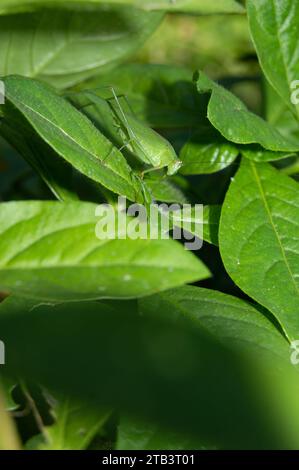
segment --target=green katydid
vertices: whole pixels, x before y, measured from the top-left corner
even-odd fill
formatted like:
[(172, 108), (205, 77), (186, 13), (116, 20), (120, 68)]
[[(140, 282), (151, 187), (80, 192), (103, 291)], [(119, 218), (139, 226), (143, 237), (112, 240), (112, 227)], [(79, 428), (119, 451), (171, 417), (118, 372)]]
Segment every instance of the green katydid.
[[(182, 165), (182, 162), (178, 159), (174, 149), (168, 141), (154, 130), (148, 127), (134, 116), (133, 112), (125, 112), (120, 102), (120, 97), (116, 95), (114, 89), (109, 87), (112, 91), (113, 97), (106, 100), (109, 105), (113, 115), (114, 122), (119, 132), (123, 144), (122, 148), (126, 147), (134, 156), (144, 163), (153, 167), (153, 168), (144, 171), (143, 173), (150, 171), (161, 169), (167, 166), (167, 176), (175, 175)], [(89, 90), (88, 95), (95, 105), (100, 104), (101, 98)]]

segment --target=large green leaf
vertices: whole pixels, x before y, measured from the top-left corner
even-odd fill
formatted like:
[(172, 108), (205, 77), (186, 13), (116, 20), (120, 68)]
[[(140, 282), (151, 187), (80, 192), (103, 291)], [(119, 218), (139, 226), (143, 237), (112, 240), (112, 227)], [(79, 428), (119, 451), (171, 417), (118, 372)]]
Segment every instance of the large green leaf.
[[(268, 150), (273, 151), (271, 153), (257, 152), (252, 153), (252, 159), (259, 161), (260, 159), (267, 160), (275, 160), (275, 152), (294, 152), (299, 151), (299, 142), (294, 139), (282, 136), (276, 128), (272, 126), (257, 115), (249, 111), (243, 102), (229, 91), (210, 79), (201, 72), (195, 73), (195, 79), (199, 93), (210, 93), (211, 95), (208, 107), (208, 118), (212, 125), (229, 141), (239, 144), (257, 144)], [(278, 153), (276, 158), (279, 159), (283, 157)]]
[(40, 12), (0, 17), (0, 75), (18, 74), (41, 79), (61, 88), (70, 86), (101, 71), (105, 68), (118, 63), (139, 47), (158, 25), (163, 17), (163, 13), (145, 12), (128, 6), (114, 5), (98, 5), (97, 10), (89, 9), (82, 11), (46, 10)]
[(65, 160), (80, 172), (91, 179), (100, 183), (105, 187), (134, 201), (143, 198), (143, 191), (141, 182), (133, 173), (120, 151), (99, 131), (93, 125), (89, 120), (69, 103), (53, 91), (50, 87), (32, 79), (16, 76), (4, 78), (6, 89), (7, 104), (1, 109), (9, 122), (11, 118), (11, 104), (17, 109), (40, 136), (51, 147)]
[(41, 450), (83, 450), (87, 448), (91, 441), (108, 419), (110, 412), (106, 410), (95, 410), (86, 403), (81, 403), (64, 396), (60, 397), (54, 396), (46, 392), (46, 398), (51, 408), (51, 413), (54, 419), (54, 423), (43, 428), (43, 435), (36, 436), (27, 443), (26, 447), (30, 449)]
[[(283, 436), (287, 436), (293, 440), (293, 445), (298, 446), (299, 417), (298, 397), (298, 366), (291, 365), (290, 358), (293, 351), (284, 337), (269, 320), (271, 316), (259, 306), (219, 292), (190, 286), (186, 286), (181, 288), (172, 290), (147, 298), (139, 300), (139, 310), (143, 317), (151, 316), (168, 319), (169, 322), (181, 322), (182, 318), (197, 328), (207, 331), (210, 335), (235, 352), (241, 361), (246, 358), (243, 366), (246, 370), (246, 374), (250, 374), (251, 367), (256, 368), (257, 374), (254, 378), (254, 389), (256, 396), (263, 395), (263, 414), (271, 416), (272, 424), (276, 429), (280, 428)], [(217, 444), (217, 442), (204, 439), (199, 442), (209, 446)], [(259, 365), (262, 369), (262, 379), (259, 378)], [(229, 405), (229, 411), (233, 409), (233, 405)], [(218, 391), (223, 389), (219, 387)]]
[(35, 298), (72, 300), (93, 299), (107, 297), (116, 297), (125, 298), (145, 295), (185, 283), (205, 278), (209, 275), (207, 268), (193, 255), (177, 242), (170, 239), (158, 240), (142, 239), (136, 235), (137, 239), (126, 238), (125, 230), (130, 231), (130, 227), (120, 228), (120, 239), (97, 238), (95, 231), (100, 218), (95, 215), (96, 204), (76, 202), (65, 203), (28, 201), (4, 203), (0, 206), (0, 283), (1, 289), (21, 293)]
[[(214, 336), (218, 337), (220, 341), (239, 352), (242, 350), (247, 352), (254, 353), (261, 361), (261, 356), (269, 355), (269, 359), (275, 363), (279, 357), (287, 361), (289, 354), (288, 344), (267, 318), (260, 313), (258, 309), (248, 303), (236, 298), (214, 291), (191, 287), (186, 287), (174, 290), (139, 301), (141, 315), (151, 315), (155, 312), (168, 318), (172, 321), (184, 317), (192, 320), (193, 325), (206, 329)], [(178, 432), (168, 432), (153, 423), (124, 418), (120, 423), (117, 446), (119, 450), (131, 449), (205, 449), (211, 447), (211, 443), (204, 445), (196, 440)], [(291, 409), (289, 415), (291, 420)]]
[(299, 291), (299, 186), (295, 181), (281, 174), (268, 164), (257, 164), (244, 159), (236, 176), (232, 181), (223, 206), (220, 225), (220, 249), (224, 264), (229, 274), (236, 284), (250, 296), (269, 309), (277, 318), (289, 339), (295, 339), (299, 337), (299, 318), (298, 313)]
[(247, 0), (247, 7), (250, 27), (252, 36), (262, 68), (267, 78), (272, 85), (283, 99), (286, 105), (299, 116), (299, 104), (292, 103), (291, 96), (294, 90), (292, 86), (293, 82), (299, 80), (299, 45), (298, 41), (299, 31), (299, 2), (292, 0)]
[(185, 286), (178, 289), (173, 289), (138, 301), (140, 312), (144, 315), (154, 315), (156, 311), (163, 318), (176, 322), (183, 318), (192, 321), (193, 327), (203, 328), (233, 350), (263, 356), (268, 354), (283, 358), (288, 362), (289, 356), (289, 345), (283, 336), (263, 313), (261, 313), (261, 308), (241, 299), (216, 291), (190, 286)]
[(70, 6), (77, 6), (83, 9), (87, 5), (99, 6), (103, 3), (109, 4), (132, 5), (149, 10), (164, 10), (168, 11), (204, 14), (219, 13), (241, 13), (245, 11), (242, 5), (235, 0), (218, 0), (217, 3), (210, 2), (210, 0), (177, 0), (173, 1), (165, 0), (2, 0), (0, 10), (0, 14), (10, 12), (20, 11), (28, 9), (48, 6), (50, 5), (64, 8)]
[[(175, 431), (196, 436), (200, 442), (210, 442), (221, 448), (281, 448), (298, 446), (298, 399), (298, 371), (290, 365), (288, 344), (260, 312), (246, 303), (223, 295), (195, 289), (150, 298), (141, 303), (139, 314), (133, 301), (112, 301), (51, 305), (33, 305), (12, 297), (0, 305), (0, 329), (9, 359), (3, 371), (36, 380), (51, 390), (88, 402), (90, 406), (111, 406), (126, 414), (148, 420)], [(295, 401), (285, 400), (281, 391), (286, 389)], [(290, 438), (289, 417), (294, 424), (294, 430)], [(253, 331), (254, 337), (249, 336), (248, 331)], [(287, 380), (290, 374), (294, 382)], [(288, 412), (281, 414), (282, 407)]]

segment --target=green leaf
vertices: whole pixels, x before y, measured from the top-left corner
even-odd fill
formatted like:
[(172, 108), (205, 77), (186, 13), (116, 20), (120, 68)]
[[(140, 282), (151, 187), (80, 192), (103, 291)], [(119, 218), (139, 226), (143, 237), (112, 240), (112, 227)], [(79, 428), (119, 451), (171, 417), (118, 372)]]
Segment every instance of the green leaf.
[[(204, 206), (201, 220), (196, 219), (196, 214), (194, 208), (195, 207), (191, 208), (190, 220), (192, 224), (190, 232), (198, 236), (199, 233), (202, 233), (203, 240), (214, 245), (218, 246), (218, 237), (219, 223), (221, 211), (221, 205), (212, 205), (210, 206)], [(179, 227), (183, 227), (183, 219), (181, 222), (178, 216), (173, 220), (173, 225)], [(176, 213), (174, 210), (173, 214), (175, 217)]]
[[(138, 301), (140, 313), (145, 317), (159, 317), (167, 320), (171, 323), (180, 323), (183, 318), (195, 328), (203, 330), (235, 352), (243, 365), (243, 372), (249, 377), (253, 366), (254, 384), (254, 392), (256, 396), (262, 395), (263, 410), (261, 415), (271, 416), (273, 426), (282, 429), (282, 436), (292, 438), (296, 449), (298, 447), (299, 415), (298, 399), (299, 371), (298, 366), (291, 365), (290, 358), (293, 350), (286, 340), (269, 319), (271, 315), (259, 306), (237, 298), (215, 291), (190, 286), (186, 286), (181, 288), (172, 290), (147, 298)], [(217, 445), (215, 441), (211, 441), (204, 439), (199, 442)], [(219, 386), (218, 392), (224, 390)], [(273, 423), (278, 419), (277, 425)], [(254, 373), (255, 366), (257, 374)], [(283, 447), (282, 440), (280, 444)]]
[[(260, 117), (249, 111), (243, 102), (229, 91), (211, 80), (206, 75), (201, 72), (197, 72), (194, 78), (196, 82), (199, 93), (210, 93), (211, 95), (208, 107), (208, 118), (212, 125), (228, 140), (237, 144), (258, 144), (267, 150), (270, 150), (274, 152), (295, 152), (299, 150), (299, 142), (290, 138), (283, 137), (275, 127), (273, 127)], [(262, 158), (267, 160), (276, 158), (274, 153), (267, 154), (255, 152), (251, 155), (254, 160), (258, 161)], [(283, 157), (278, 153), (277, 160)]]
[[(32, 13), (0, 17), (0, 76), (18, 74), (40, 79), (60, 88), (66, 88), (117, 64), (138, 48), (160, 23), (164, 13), (155, 12), (151, 13), (142, 11), (128, 6), (97, 4), (97, 10), (91, 9), (80, 11), (48, 10)], [(2, 9), (6, 6), (1, 1)], [(17, 6), (22, 7), (18, 1)]]
[(268, 309), (275, 315), (289, 339), (298, 339), (299, 331), (298, 304), (299, 300), (299, 232), (298, 228), (299, 212), (299, 187), (297, 183), (267, 164), (256, 164), (245, 159), (242, 163), (237, 175), (232, 181), (223, 206), (220, 225), (220, 249), (224, 264), (227, 271), (235, 283), (246, 293)]
[(3, 107), (9, 121), (11, 113), (9, 103), (14, 106), (47, 144), (53, 149), (65, 160), (80, 172), (91, 179), (100, 183), (105, 187), (133, 201), (142, 199), (143, 190), (141, 183), (134, 174), (119, 150), (95, 128), (89, 120), (64, 99), (56, 94), (50, 87), (34, 80), (17, 76), (12, 76), (4, 79), (6, 91), (7, 104)]
[[(94, 78), (79, 86), (79, 89), (83, 88), (83, 92), (76, 95), (72, 95), (72, 99), (81, 102), (84, 96), (84, 89), (91, 89), (100, 96), (103, 92), (103, 87), (108, 86), (113, 87), (118, 95), (122, 94), (125, 95), (133, 111), (137, 118), (147, 123), (150, 127), (154, 127), (159, 129), (180, 127), (185, 128), (197, 126), (201, 115), (201, 100), (192, 81), (192, 72), (186, 68), (167, 65), (137, 64), (125, 64), (108, 73)], [(96, 105), (84, 109), (88, 114), (97, 118)]]
[[(290, 110), (281, 98), (267, 81), (265, 79), (263, 86), (265, 94), (265, 117), (268, 123), (279, 131), (281, 135), (288, 139), (292, 139), (299, 142), (299, 129), (298, 122)], [(294, 157), (293, 153), (278, 153), (265, 150), (258, 146), (254, 145), (242, 148), (243, 155), (252, 160), (263, 161), (273, 161), (280, 158), (283, 159), (281, 163), (285, 166), (286, 157)]]
[(54, 395), (45, 392), (46, 398), (51, 408), (51, 413), (54, 420), (54, 424), (45, 427), (43, 435), (39, 435), (31, 438), (26, 447), (30, 449), (41, 450), (85, 450), (89, 445), (94, 437), (100, 430), (107, 420), (111, 412), (105, 410), (95, 409), (87, 404), (76, 401), (64, 396), (57, 397), (54, 393)]
[(268, 80), (274, 88), (283, 99), (286, 105), (299, 117), (299, 104), (292, 104), (291, 96), (294, 90), (292, 83), (299, 79), (299, 45), (298, 41), (299, 31), (299, 2), (291, 0), (247, 0), (247, 7), (249, 22), (251, 33), (258, 55), (261, 66)]
[(234, 0), (218, 0), (216, 4), (210, 2), (210, 0), (175, 0), (174, 2), (167, 0), (2, 0), (0, 10), (0, 14), (3, 13), (19, 11), (43, 6), (52, 5), (63, 8), (76, 5), (83, 8), (87, 5), (93, 5), (98, 7), (101, 3), (131, 5), (148, 10), (162, 10), (178, 12), (194, 13), (201, 14), (224, 13), (243, 13), (244, 9), (241, 4)]
[(188, 201), (182, 190), (170, 179), (148, 177), (145, 180), (147, 186), (154, 200), (169, 203), (176, 203), (181, 204), (188, 203)]
[(266, 118), (269, 123), (277, 128), (281, 134), (287, 137), (291, 137), (299, 140), (299, 127), (298, 120), (294, 116), (291, 110), (269, 83), (265, 79), (264, 87), (265, 91), (266, 103)]
[(140, 312), (144, 315), (153, 315), (157, 312), (170, 321), (179, 322), (183, 317), (192, 322), (193, 326), (207, 330), (212, 336), (216, 337), (224, 344), (228, 345), (231, 349), (239, 352), (243, 351), (247, 354), (259, 355), (261, 358), (266, 355), (281, 357), (287, 362), (289, 361), (289, 344), (267, 317), (261, 313), (261, 308), (241, 299), (213, 290), (189, 286), (185, 286), (178, 289), (174, 289), (138, 301)]
[(187, 436), (179, 432), (161, 428), (160, 424), (156, 424), (146, 421), (142, 421), (132, 417), (122, 416), (118, 428), (117, 441), (116, 446), (117, 450), (170, 450), (206, 450), (205, 446), (199, 444), (198, 439), (193, 436)]
[(180, 173), (185, 175), (200, 174), (208, 174), (217, 172), (224, 169), (235, 161), (239, 153), (239, 149), (234, 145), (226, 140), (217, 132), (212, 128), (207, 128), (203, 127), (192, 135), (188, 142), (183, 146), (179, 157), (183, 164), (180, 170)]
[(97, 206), (89, 203), (73, 202), (65, 203), (27, 201), (4, 203), (0, 206), (0, 255), (1, 289), (20, 293), (30, 297), (52, 300), (78, 300), (108, 297), (128, 298), (145, 295), (189, 282), (206, 278), (209, 274), (207, 268), (192, 254), (177, 242), (170, 239), (160, 240), (142, 239), (136, 235), (137, 239), (126, 238), (125, 230), (131, 231), (129, 225), (120, 231), (122, 239), (97, 238), (95, 230), (100, 217), (96, 217), (95, 211)]
[(210, 206), (205, 206), (203, 212), (204, 223), (203, 228), (203, 234), (204, 240), (215, 245), (218, 245), (218, 237), (219, 223), (221, 211), (221, 206), (212, 205)]
[[(196, 436), (199, 442), (210, 442), (220, 448), (298, 448), (298, 424), (294, 430), (294, 441), (290, 439), (288, 418), (280, 413), (285, 404), (295, 425), (298, 414), (298, 371), (290, 365), (288, 344), (267, 319), (255, 308), (240, 300), (204, 290), (193, 288), (174, 298), (174, 293), (169, 293), (175, 302), (168, 302), (166, 297), (155, 296), (142, 303), (138, 313), (134, 302), (96, 302), (53, 305), (33, 305), (12, 297), (0, 305), (0, 329), (9, 360), (5, 369), (6, 374), (13, 372), (22, 377), (29, 377), (52, 390), (101, 407), (111, 406), (126, 414), (154, 422), (175, 431)], [(286, 388), (291, 396), (296, 395), (294, 402), (284, 400), (281, 392)], [(217, 336), (211, 334), (203, 325), (212, 324)], [(183, 318), (182, 309), (187, 314), (185, 304), (192, 318)], [(289, 374), (296, 376), (295, 384), (287, 380)], [(247, 330), (255, 332), (251, 341)], [(239, 341), (245, 348), (237, 348)], [(191, 298), (195, 303), (191, 311)], [(252, 355), (248, 351), (252, 342)]]

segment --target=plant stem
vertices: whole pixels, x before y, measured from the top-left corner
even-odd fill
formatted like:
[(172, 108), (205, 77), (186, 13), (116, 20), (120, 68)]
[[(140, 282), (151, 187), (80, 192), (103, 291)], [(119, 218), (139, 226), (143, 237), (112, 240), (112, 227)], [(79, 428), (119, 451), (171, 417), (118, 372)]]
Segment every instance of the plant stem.
[(26, 384), (25, 384), (23, 380), (20, 384), (21, 387), (30, 409), (36, 422), (36, 424), (40, 432), (43, 436), (46, 442), (50, 441), (49, 440), (49, 437), (46, 430), (41, 416), (33, 398), (32, 397), (30, 392)]

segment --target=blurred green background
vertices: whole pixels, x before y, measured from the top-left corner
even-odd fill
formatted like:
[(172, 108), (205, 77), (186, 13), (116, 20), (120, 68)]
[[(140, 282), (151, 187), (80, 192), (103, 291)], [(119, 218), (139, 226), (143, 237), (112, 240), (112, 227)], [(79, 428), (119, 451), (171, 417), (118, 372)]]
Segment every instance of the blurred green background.
[(173, 14), (168, 14), (160, 26), (143, 48), (139, 50), (135, 58), (138, 62), (159, 63), (186, 66), (192, 69), (200, 68), (213, 78), (217, 78), (227, 74), (231, 76), (243, 76), (255, 74), (258, 70), (253, 46), (250, 37), (246, 15), (234, 15), (196, 16)]

